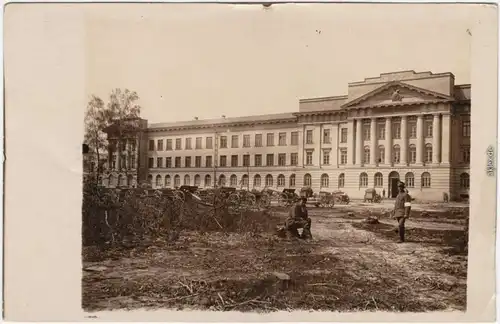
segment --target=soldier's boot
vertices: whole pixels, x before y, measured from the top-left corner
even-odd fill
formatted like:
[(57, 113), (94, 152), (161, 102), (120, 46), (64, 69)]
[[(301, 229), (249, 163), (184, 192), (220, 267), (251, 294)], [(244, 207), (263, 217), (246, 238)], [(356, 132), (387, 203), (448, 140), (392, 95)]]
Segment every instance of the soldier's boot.
[(401, 243), (405, 242), (405, 228), (403, 227), (399, 227), (399, 236), (400, 238), (399, 243)]
[(299, 233), (298, 233), (297, 229), (287, 229), (286, 231), (286, 235), (287, 239), (297, 239), (299, 237)]
[(308, 230), (304, 229), (302, 234), (301, 238), (305, 240), (310, 240), (312, 239), (312, 235), (310, 230)]

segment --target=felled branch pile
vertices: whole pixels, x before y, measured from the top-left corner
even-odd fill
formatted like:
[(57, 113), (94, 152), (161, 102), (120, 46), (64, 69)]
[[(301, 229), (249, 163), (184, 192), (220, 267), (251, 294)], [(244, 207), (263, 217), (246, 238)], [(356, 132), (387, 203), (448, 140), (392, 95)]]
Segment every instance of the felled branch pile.
[(167, 195), (161, 192), (141, 189), (133, 189), (125, 190), (101, 188), (91, 183), (84, 184), (82, 216), (83, 220), (83, 245), (121, 244), (125, 242), (129, 244), (151, 239), (163, 239), (169, 241), (176, 240), (182, 230), (207, 231), (242, 232), (257, 232), (271, 230), (277, 223), (276, 218), (266, 211), (253, 210), (249, 208), (240, 208), (240, 201), (232, 201), (218, 191), (212, 194), (213, 199), (201, 200), (188, 192)]

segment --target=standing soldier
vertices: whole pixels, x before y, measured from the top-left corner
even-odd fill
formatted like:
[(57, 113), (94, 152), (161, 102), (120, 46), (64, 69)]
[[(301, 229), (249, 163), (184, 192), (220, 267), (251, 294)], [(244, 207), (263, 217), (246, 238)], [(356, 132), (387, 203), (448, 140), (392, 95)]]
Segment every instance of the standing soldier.
[[(285, 223), (285, 229), (288, 237), (298, 237), (305, 239), (312, 239), (311, 230), (311, 220), (308, 216), (308, 212), (306, 206), (307, 198), (302, 196), (298, 203), (291, 207), (288, 218)], [(299, 236), (298, 231), (299, 227), (303, 229), (302, 235)]]
[(385, 187), (382, 192), (382, 195), (384, 199), (385, 197)]
[(398, 221), (398, 227), (395, 232), (399, 232), (400, 239), (399, 243), (403, 243), (405, 240), (405, 223), (406, 219), (410, 216), (411, 206), (411, 198), (405, 189), (405, 185), (402, 181), (398, 185), (399, 192), (395, 200), (395, 205), (393, 213), (393, 217)]

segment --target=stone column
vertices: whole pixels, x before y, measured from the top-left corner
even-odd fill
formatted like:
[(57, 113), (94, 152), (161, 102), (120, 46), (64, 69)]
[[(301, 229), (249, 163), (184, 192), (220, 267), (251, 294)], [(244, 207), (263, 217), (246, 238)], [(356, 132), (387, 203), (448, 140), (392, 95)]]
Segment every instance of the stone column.
[(332, 123), (331, 136), (331, 143), (332, 147), (330, 159), (330, 164), (338, 167), (338, 157), (339, 143), (338, 134), (339, 130), (338, 123), (334, 123), (333, 125)]
[(387, 117), (386, 119), (385, 134), (385, 164), (387, 165), (391, 165), (392, 163), (392, 121), (391, 117)]
[(297, 160), (298, 167), (303, 167), (304, 165), (304, 153), (305, 133), (305, 126), (302, 126), (302, 127), (298, 129), (298, 144), (297, 148), (298, 162)]
[(356, 165), (360, 166), (363, 165), (363, 131), (362, 133), (363, 127), (362, 128), (363, 123), (363, 119), (357, 119), (356, 122), (356, 156), (355, 161), (356, 159)]
[(400, 164), (405, 165), (405, 167), (408, 163), (408, 141), (407, 120), (407, 116), (402, 116), (401, 119), (401, 136), (402, 142), (401, 149)]
[(373, 166), (377, 165), (377, 131), (376, 133), (377, 127), (377, 119), (374, 117), (371, 118), (370, 133), (370, 141), (371, 145), (370, 150), (370, 164)]
[(416, 137), (417, 135), (416, 156), (416, 165), (422, 165), (423, 163), (423, 153), (424, 146), (423, 119), (423, 115), (419, 115), (418, 114), (416, 128), (417, 126), (417, 132)]
[(442, 127), (441, 132), (442, 130), (441, 143), (441, 164), (444, 165), (448, 166), (450, 163), (450, 150), (451, 144), (450, 140), (451, 124), (451, 118), (450, 114), (443, 114), (442, 117)]
[(440, 127), (440, 115), (438, 114), (434, 114), (433, 117), (433, 137), (432, 158), (432, 163), (435, 164), (439, 164), (440, 160), (440, 143), (441, 136)]
[(348, 120), (348, 125), (347, 130), (348, 128), (347, 149), (348, 159), (347, 164), (350, 165), (354, 165), (354, 151), (355, 153), (354, 146), (355, 142), (354, 131), (354, 120), (350, 120), (349, 122)]

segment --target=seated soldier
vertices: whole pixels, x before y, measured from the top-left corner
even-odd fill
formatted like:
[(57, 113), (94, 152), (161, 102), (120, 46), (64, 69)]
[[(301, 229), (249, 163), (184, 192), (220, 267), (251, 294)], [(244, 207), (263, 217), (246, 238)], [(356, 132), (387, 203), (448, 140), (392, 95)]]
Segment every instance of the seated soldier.
[[(301, 197), (300, 201), (296, 204), (290, 208), (289, 216), (285, 223), (285, 228), (287, 236), (291, 238), (295, 237), (299, 238), (308, 239), (312, 239), (311, 230), (311, 220), (308, 216), (308, 214), (306, 206), (307, 198)], [(301, 227), (303, 230), (302, 235), (299, 235), (298, 231)]]

